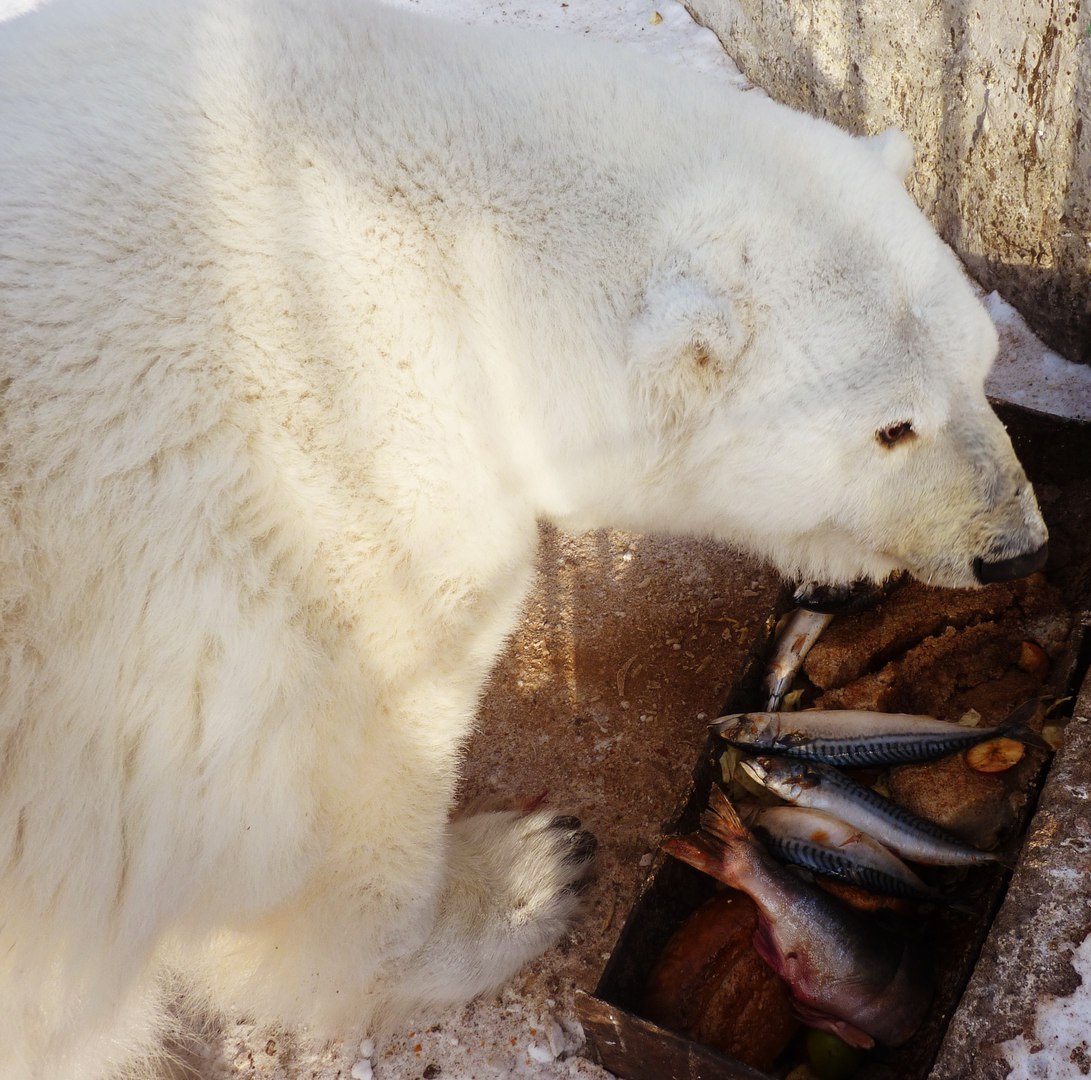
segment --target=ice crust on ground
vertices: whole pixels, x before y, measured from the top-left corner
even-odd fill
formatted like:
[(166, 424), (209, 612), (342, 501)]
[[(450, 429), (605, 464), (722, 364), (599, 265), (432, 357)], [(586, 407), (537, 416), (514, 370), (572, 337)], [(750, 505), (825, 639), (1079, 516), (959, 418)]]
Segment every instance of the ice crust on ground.
[(986, 383), (986, 390), (990, 396), (1057, 416), (1091, 422), (1091, 366), (1073, 363), (1047, 348), (1033, 333), (1015, 308), (995, 291), (984, 297), (984, 303), (1000, 334), (1000, 353)]
[(487, 23), (566, 33), (625, 44), (645, 53), (712, 76), (745, 89), (751, 86), (728, 56), (713, 32), (695, 22), (683, 5), (675, 0), (520, 0), (389, 0), (393, 5), (467, 23)]
[(1088, 1022), (1091, 1012), (1091, 935), (1072, 952), (1072, 966), (1083, 981), (1068, 997), (1049, 998), (1038, 1005), (1031, 1039), (1022, 1035), (999, 1045), (1010, 1069), (1007, 1080), (1070, 1080), (1087, 1072), (1086, 1064), (1091, 1060), (1091, 1027)]

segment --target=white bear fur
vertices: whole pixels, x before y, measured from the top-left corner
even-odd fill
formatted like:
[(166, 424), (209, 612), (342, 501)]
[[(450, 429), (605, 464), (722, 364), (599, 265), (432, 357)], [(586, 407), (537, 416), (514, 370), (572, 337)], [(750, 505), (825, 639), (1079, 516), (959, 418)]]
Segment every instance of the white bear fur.
[[(981, 387), (997, 338), (959, 268), (899, 186), (909, 162), (902, 139), (856, 140), (819, 121), (612, 48), (550, 37), (462, 28), (349, 0), (61, 0), (0, 29), (0, 439), (0, 1080), (88, 1080), (113, 1073), (153, 1040), (161, 1005), (181, 984), (199, 1002), (330, 1033), (492, 989), (562, 934), (576, 910), (575, 869), (548, 814), (491, 811), (449, 822), (459, 756), (489, 670), (517, 618), (533, 572), (537, 523), (710, 535), (770, 559), (786, 573), (835, 582), (904, 568), (940, 584), (971, 584), (970, 561), (1030, 551), (1046, 536), (1032, 496)], [(875, 431), (911, 419), (916, 437), (885, 450)]]

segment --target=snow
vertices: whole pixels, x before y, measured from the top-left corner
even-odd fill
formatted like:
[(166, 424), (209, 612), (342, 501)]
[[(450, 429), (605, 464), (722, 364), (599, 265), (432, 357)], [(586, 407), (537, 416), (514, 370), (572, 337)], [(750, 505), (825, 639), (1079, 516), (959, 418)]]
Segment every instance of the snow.
[(1006, 1080), (1068, 1080), (1085, 1072), (1074, 1064), (1081, 1058), (1085, 1061), (1091, 1059), (1091, 1030), (1087, 1021), (1091, 1014), (1091, 935), (1072, 952), (1072, 965), (1082, 981), (1070, 996), (1053, 998), (1039, 1003), (1035, 1016), (1032, 1039), (1021, 1035), (1000, 1045), (1010, 1070)]
[(541, 1064), (550, 1063), (554, 1060), (555, 1056), (549, 1048), (542, 1046), (535, 1042), (531, 1042), (527, 1048), (527, 1052), (532, 1061)]
[(373, 1080), (373, 1065), (372, 1061), (376, 1049), (374, 1041), (370, 1038), (364, 1038), (360, 1044), (358, 1050), (359, 1058), (352, 1067), (350, 1074), (351, 1080)]
[(1019, 312), (995, 291), (984, 297), (984, 303), (998, 330), (1001, 344), (1000, 353), (986, 384), (987, 392), (993, 397), (1057, 416), (1091, 422), (1091, 366), (1072, 363), (1045, 347), (1029, 329)]
[(707, 74), (742, 88), (751, 86), (727, 55), (713, 32), (695, 23), (683, 5), (675, 0), (521, 0), (390, 0), (394, 5), (468, 23), (490, 23), (584, 36), (625, 44), (645, 53)]

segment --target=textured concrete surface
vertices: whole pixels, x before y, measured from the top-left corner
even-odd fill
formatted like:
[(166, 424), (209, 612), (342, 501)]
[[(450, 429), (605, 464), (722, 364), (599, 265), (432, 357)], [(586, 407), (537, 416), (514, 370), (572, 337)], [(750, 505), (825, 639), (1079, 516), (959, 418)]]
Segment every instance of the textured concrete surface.
[[(1018, 1056), (1034, 1063), (1020, 1075), (1065, 1078), (1091, 1075), (1091, 1030), (1056, 1045), (1046, 1045), (1038, 1010), (1053, 998), (1066, 999), (1082, 986), (1072, 956), (1091, 933), (1091, 714), (1091, 677), (1086, 679), (1067, 728), (1064, 747), (1055, 759), (1005, 902), (996, 919), (977, 966), (950, 1026), (930, 1080), (1001, 1080), (1012, 1073)], [(1022, 1038), (1018, 1047), (1003, 1045)]]
[(858, 0), (788, 0), (685, 0), (693, 15), (717, 34), (744, 75), (776, 99), (830, 119), (857, 133), (873, 133), (895, 125), (909, 133), (918, 151), (909, 190), (986, 289), (998, 289), (1053, 348), (1071, 360), (1091, 361), (1091, 115), (1091, 3), (1087, 0), (1029, 0), (1016, 4), (970, 4), (962, 0)]

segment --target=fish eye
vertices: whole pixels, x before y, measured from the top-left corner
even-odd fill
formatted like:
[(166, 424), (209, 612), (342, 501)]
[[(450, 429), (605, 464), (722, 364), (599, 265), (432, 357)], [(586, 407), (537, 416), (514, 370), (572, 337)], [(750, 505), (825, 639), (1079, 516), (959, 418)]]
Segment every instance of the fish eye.
[(908, 441), (915, 437), (915, 432), (911, 421), (904, 420), (887, 425), (876, 432), (875, 436), (876, 440), (882, 447), (889, 449), (900, 443)]

